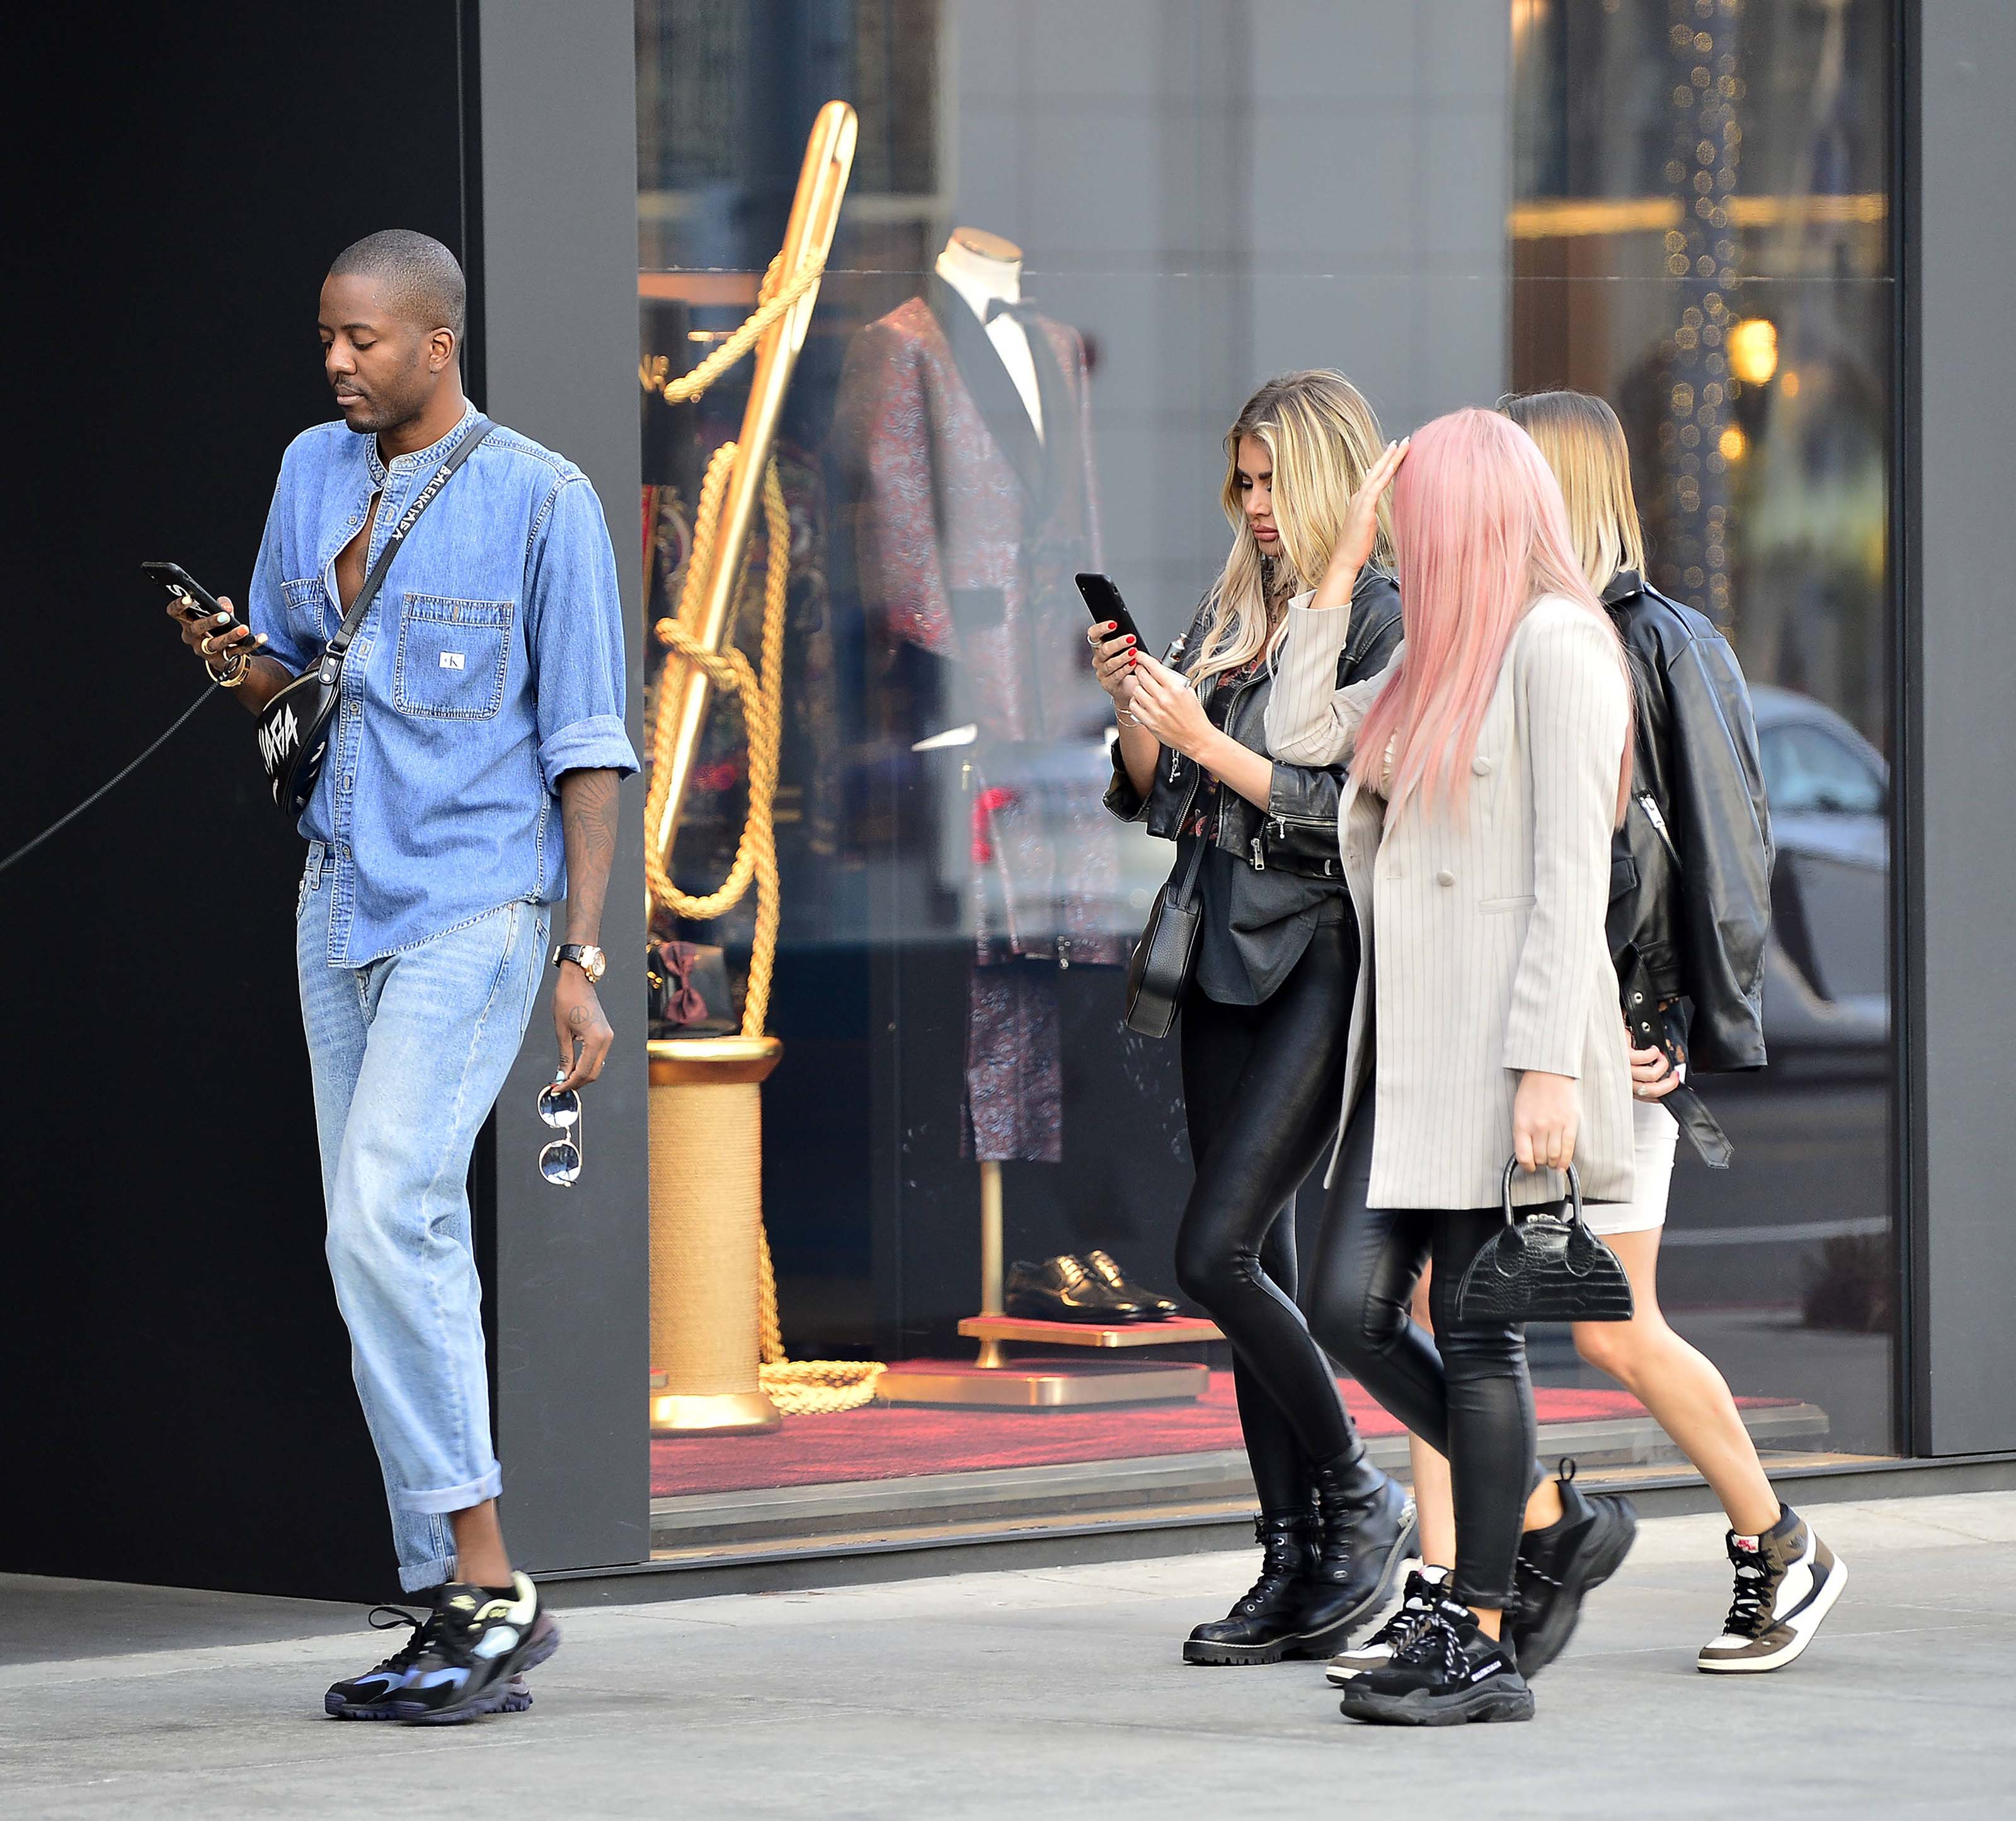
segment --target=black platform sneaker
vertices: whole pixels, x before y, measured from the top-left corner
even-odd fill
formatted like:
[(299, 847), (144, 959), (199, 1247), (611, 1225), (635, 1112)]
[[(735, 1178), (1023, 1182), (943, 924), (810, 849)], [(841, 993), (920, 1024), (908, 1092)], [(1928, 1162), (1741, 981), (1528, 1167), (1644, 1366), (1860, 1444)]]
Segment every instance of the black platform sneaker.
[[(391, 1698), (403, 1686), (423, 1646), (421, 1636), (427, 1621), (401, 1608), (387, 1606), (374, 1609), (369, 1619), (374, 1629), (389, 1630), (402, 1625), (412, 1628), (409, 1636), (400, 1649), (359, 1675), (336, 1682), (325, 1693), (325, 1711), (329, 1716), (344, 1719), (390, 1719), (398, 1718)], [(530, 1707), (533, 1698), (522, 1675), (513, 1677), (499, 1711), (517, 1712)]]
[(1514, 1653), (1523, 1676), (1530, 1679), (1553, 1662), (1567, 1646), (1577, 1625), (1584, 1599), (1615, 1574), (1635, 1540), (1637, 1517), (1630, 1499), (1620, 1495), (1585, 1495), (1574, 1484), (1575, 1463), (1564, 1461), (1558, 1483), (1564, 1515), (1551, 1526), (1525, 1533), (1519, 1545), (1515, 1570), (1519, 1598), (1517, 1612), (1507, 1614)]
[(1508, 1646), (1484, 1633), (1468, 1607), (1447, 1597), (1438, 1597), (1413, 1639), (1397, 1650), (1388, 1663), (1346, 1682), (1340, 1708), (1344, 1715), (1371, 1724), (1431, 1726), (1528, 1720), (1534, 1715), (1534, 1699)]
[(1446, 1581), (1449, 1571), (1431, 1565), (1408, 1574), (1401, 1603), (1382, 1625), (1356, 1647), (1345, 1650), (1330, 1658), (1326, 1669), (1327, 1679), (1334, 1686), (1342, 1687), (1360, 1675), (1384, 1667), (1398, 1651), (1420, 1633)]
[(391, 1703), (398, 1719), (416, 1724), (459, 1723), (507, 1708), (513, 1682), (553, 1654), (560, 1642), (559, 1627), (540, 1610), (536, 1589), (524, 1574), (514, 1572), (513, 1592), (507, 1596), (470, 1585), (452, 1584), (441, 1589), (434, 1614), (418, 1637), (419, 1652)]
[(1762, 1672), (1788, 1664), (1802, 1653), (1846, 1585), (1847, 1568), (1790, 1507), (1782, 1507), (1780, 1521), (1753, 1542), (1730, 1532), (1726, 1546), (1735, 1573), (1735, 1596), (1722, 1634), (1702, 1647), (1697, 1661), (1700, 1670), (1716, 1673)]

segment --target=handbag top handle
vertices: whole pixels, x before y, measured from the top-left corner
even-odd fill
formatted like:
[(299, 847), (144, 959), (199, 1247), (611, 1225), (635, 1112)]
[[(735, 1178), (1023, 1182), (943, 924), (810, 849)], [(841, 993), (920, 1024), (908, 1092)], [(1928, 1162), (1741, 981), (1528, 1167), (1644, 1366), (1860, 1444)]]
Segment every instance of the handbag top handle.
[(473, 419), (466, 433), (414, 498), (396, 524), (336, 634), (327, 646), (326, 656), (340, 660), (358, 631), (367, 610), (380, 590), (395, 554), (419, 518), (452, 476), (496, 426), (481, 414)]
[[(1561, 1216), (1550, 1216), (1546, 1218), (1564, 1218), (1582, 1224), (1584, 1220), (1582, 1193), (1578, 1170), (1571, 1161), (1566, 1168), (1569, 1190), (1568, 1206)], [(1505, 1223), (1509, 1225), (1517, 1223), (1511, 1200), (1513, 1182), (1520, 1166), (1516, 1154), (1507, 1161), (1503, 1177), (1501, 1204)]]

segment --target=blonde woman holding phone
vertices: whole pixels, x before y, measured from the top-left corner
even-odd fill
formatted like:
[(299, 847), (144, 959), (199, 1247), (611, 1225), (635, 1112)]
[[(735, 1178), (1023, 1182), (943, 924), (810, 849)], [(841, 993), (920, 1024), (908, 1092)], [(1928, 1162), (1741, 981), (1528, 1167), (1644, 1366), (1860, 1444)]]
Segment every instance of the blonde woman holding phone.
[(1244, 1441), (1258, 1494), (1262, 1572), (1225, 1618), (1197, 1626), (1183, 1645), (1188, 1662), (1230, 1666), (1329, 1655), (1377, 1614), (1413, 1549), (1413, 1515), (1402, 1487), (1370, 1462), (1298, 1306), (1294, 1198), (1324, 1153), (1333, 1128), (1359, 970), (1358, 930), (1344, 884), (1336, 830), (1342, 768), (1281, 763), (1262, 734), (1291, 597), (1323, 580), (1333, 551), (1361, 516), (1364, 551), (1344, 595), (1349, 625), (1333, 663), (1347, 680), (1377, 673), (1399, 642), (1400, 617), (1380, 495), (1391, 460), (1369, 405), (1341, 374), (1316, 370), (1281, 376), (1254, 394), (1227, 433), (1222, 503), (1233, 532), (1226, 565), (1168, 665), (1155, 661), (1110, 621), (1089, 628), (1099, 678), (1117, 709), (1111, 810), (1177, 844), (1179, 868), (1194, 870), (1201, 913), (1196, 973), (1181, 1003), (1180, 1059), (1196, 1179), (1176, 1240), (1178, 1280), (1228, 1336)]

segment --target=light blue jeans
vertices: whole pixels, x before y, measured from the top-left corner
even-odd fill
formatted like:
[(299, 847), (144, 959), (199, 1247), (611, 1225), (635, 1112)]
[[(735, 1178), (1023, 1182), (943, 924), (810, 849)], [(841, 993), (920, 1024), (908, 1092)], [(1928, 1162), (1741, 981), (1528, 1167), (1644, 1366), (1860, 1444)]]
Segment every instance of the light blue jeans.
[(384, 1477), (403, 1589), (416, 1592), (448, 1579), (455, 1554), (447, 1515), (499, 1495), (502, 1477), (492, 1445), (479, 1279), (472, 1247), (467, 1176), (474, 1141), (516, 1059), (543, 974), (550, 909), (517, 902), (358, 970), (327, 963), (333, 869), (312, 850), (297, 915), (297, 966), (312, 1076), (327, 1213), (326, 1251), (337, 1302), (351, 1335), (354, 1378)]

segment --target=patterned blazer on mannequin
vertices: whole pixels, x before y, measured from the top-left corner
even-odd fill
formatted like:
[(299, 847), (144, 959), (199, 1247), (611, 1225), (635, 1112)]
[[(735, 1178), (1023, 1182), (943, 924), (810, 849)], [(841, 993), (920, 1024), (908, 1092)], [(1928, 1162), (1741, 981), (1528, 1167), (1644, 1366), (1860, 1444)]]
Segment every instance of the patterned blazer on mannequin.
[[(1106, 927), (1118, 890), (1117, 843), (1100, 804), (1107, 767), (1092, 750), (1111, 719), (1110, 704), (1093, 680), (1075, 573), (1100, 566), (1100, 549), (1085, 353), (1075, 329), (1030, 311), (1023, 315), (1039, 384), (1045, 433), (1040, 438), (980, 318), (956, 290), (933, 275), (923, 294), (860, 330), (847, 358), (836, 408), (834, 445), (841, 455), (863, 606), (885, 635), (947, 660), (956, 693), (949, 719), (976, 725), (973, 883), (982, 963), (1024, 957), (1122, 965), (1128, 943)], [(1077, 744), (1087, 753), (1082, 787), (1058, 766), (1058, 750)]]

